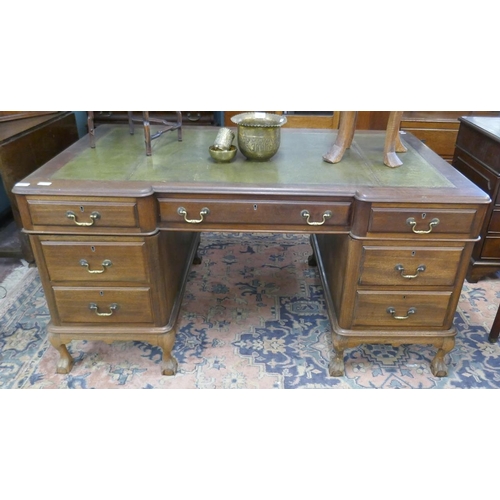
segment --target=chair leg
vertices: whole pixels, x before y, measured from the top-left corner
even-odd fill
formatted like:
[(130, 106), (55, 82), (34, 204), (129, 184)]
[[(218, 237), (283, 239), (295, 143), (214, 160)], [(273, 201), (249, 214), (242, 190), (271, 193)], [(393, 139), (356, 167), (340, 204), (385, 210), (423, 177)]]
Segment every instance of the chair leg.
[(341, 112), (339, 127), (339, 131), (335, 142), (329, 151), (323, 156), (323, 160), (332, 164), (340, 162), (346, 150), (351, 146), (355, 130), (357, 116), (357, 112), (353, 111), (346, 112)]
[(128, 117), (129, 131), (131, 135), (134, 135), (134, 127), (133, 116), (133, 112), (131, 111), (127, 111)]
[(151, 148), (151, 134), (150, 129), (149, 112), (145, 111), (143, 113), (143, 122), (145, 139), (146, 151), (146, 155), (150, 157), (152, 153)]
[(92, 111), (88, 111), (87, 114), (87, 118), (88, 130), (89, 134), (90, 146), (91, 148), (95, 148), (95, 139), (94, 118), (94, 112)]
[(177, 123), (178, 127), (177, 131), (178, 137), (178, 141), (182, 141), (182, 112), (178, 111), (176, 112), (177, 118)]

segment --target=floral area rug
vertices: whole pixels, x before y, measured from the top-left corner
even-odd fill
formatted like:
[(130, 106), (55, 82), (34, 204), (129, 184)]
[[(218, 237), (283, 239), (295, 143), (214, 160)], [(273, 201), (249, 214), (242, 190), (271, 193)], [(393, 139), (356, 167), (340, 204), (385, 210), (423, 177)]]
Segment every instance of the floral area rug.
[(450, 370), (447, 378), (436, 378), (430, 373), (429, 364), (435, 353), (433, 346), (406, 345), (395, 348), (388, 345), (364, 345), (346, 350), (346, 372), (344, 377), (336, 378), (327, 376), (331, 347), (330, 327), (317, 268), (308, 266), (307, 259), (311, 252), (308, 236), (292, 234), (249, 234), (203, 233), (199, 252), (203, 263), (192, 267), (179, 317), (176, 340), (173, 352), (179, 363), (178, 373), (172, 378), (160, 374), (161, 350), (140, 341), (108, 344), (92, 341), (73, 341), (67, 346), (76, 363), (69, 375), (55, 374), (58, 352), (47, 342), (46, 331), (49, 315), (36, 267), (25, 270), (16, 285), (9, 281), (9, 293), (0, 303), (0, 388), (168, 388), (172, 389), (313, 388), (352, 389), (375, 388), (429, 389), (438, 388), (500, 388), (500, 344), (491, 344), (486, 340), (500, 300), (500, 280), (496, 274), (475, 284), (465, 282), (455, 319), (458, 331), (455, 349), (445, 357)]

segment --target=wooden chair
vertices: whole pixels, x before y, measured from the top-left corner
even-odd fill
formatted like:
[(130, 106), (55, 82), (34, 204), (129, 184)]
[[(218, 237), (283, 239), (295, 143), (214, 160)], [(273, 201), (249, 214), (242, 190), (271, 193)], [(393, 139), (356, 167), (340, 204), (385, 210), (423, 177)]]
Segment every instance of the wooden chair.
[[(166, 132), (177, 130), (178, 137), (178, 141), (182, 141), (182, 114), (180, 111), (176, 111), (176, 115), (177, 119), (176, 123), (172, 123), (160, 118), (151, 118), (148, 111), (142, 111), (142, 119), (136, 118), (133, 116), (133, 112), (128, 111), (128, 121), (130, 134), (134, 135), (134, 124), (138, 122), (142, 123), (144, 129), (146, 152), (147, 156), (152, 156), (151, 141)], [(90, 147), (95, 148), (95, 136), (94, 115), (94, 111), (87, 111), (87, 119), (90, 142)], [(164, 125), (166, 126), (152, 135), (151, 134), (150, 125), (151, 123)]]
[[(337, 163), (341, 161), (345, 152), (351, 145), (354, 136), (356, 124), (357, 112), (353, 111), (340, 112), (339, 131), (335, 142), (327, 153), (323, 156), (323, 160), (330, 163)], [(403, 164), (396, 153), (401, 153), (407, 151), (406, 147), (402, 144), (399, 135), (399, 129), (403, 111), (390, 112), (386, 133), (384, 149), (384, 164), (389, 167), (393, 168), (398, 167)]]

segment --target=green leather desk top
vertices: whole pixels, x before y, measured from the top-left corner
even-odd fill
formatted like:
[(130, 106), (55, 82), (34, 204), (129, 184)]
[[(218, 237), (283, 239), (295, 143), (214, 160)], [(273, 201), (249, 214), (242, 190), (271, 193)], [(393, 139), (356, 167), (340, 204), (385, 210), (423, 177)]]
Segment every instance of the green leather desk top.
[[(53, 179), (81, 180), (169, 182), (216, 184), (225, 183), (284, 185), (296, 184), (426, 187), (448, 187), (452, 185), (446, 178), (418, 154), (413, 147), (408, 146), (408, 152), (400, 155), (405, 165), (394, 170), (383, 165), (384, 134), (357, 133), (350, 149), (345, 154), (341, 163), (334, 165), (324, 162), (321, 157), (330, 147), (336, 136), (336, 131), (300, 130), (282, 129), (280, 150), (272, 159), (266, 162), (255, 162), (247, 160), (239, 151), (232, 163), (216, 164), (209, 155), (208, 149), (213, 143), (219, 129), (183, 128), (183, 142), (177, 141), (177, 133), (167, 133), (152, 141), (152, 156), (146, 156), (142, 129), (138, 128), (134, 135), (130, 135), (127, 126), (117, 127), (108, 127), (93, 149), (88, 146), (54, 174)], [(237, 138), (234, 143), (237, 147)]]
[(267, 162), (248, 161), (239, 150), (233, 162), (222, 164), (214, 162), (207, 151), (213, 143), (219, 129), (215, 127), (182, 126), (183, 140), (179, 143), (176, 132), (168, 132), (152, 141), (152, 156), (146, 156), (143, 130), (138, 126), (134, 135), (129, 135), (128, 125), (102, 125), (96, 128), (96, 148), (90, 148), (89, 136), (84, 137), (14, 187), (15, 194), (101, 196), (147, 196), (153, 193), (212, 194), (216, 196), (225, 194), (285, 196), (336, 196), (344, 198), (360, 197), (383, 201), (395, 200), (440, 203), (445, 196), (449, 201), (490, 203), (487, 195), (413, 136), (409, 133), (401, 137), (409, 151), (399, 154), (404, 165), (394, 169), (383, 165), (384, 131), (356, 131), (352, 145), (339, 164), (326, 163), (322, 158), (336, 139), (337, 130), (300, 129), (282, 128), (281, 133), (281, 145), (277, 154)]

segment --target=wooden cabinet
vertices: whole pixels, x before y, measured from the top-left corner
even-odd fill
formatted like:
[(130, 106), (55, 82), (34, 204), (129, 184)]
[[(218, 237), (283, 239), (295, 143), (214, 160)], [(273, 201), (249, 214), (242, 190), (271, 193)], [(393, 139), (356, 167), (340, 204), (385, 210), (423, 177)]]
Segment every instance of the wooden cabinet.
[(486, 275), (500, 269), (500, 117), (476, 117), (464, 117), (460, 119), (460, 125), (452, 165), (491, 196), (492, 202), (486, 215), (485, 221), (480, 234), (481, 239), (475, 244), (466, 279), (471, 282), (476, 282)]
[(403, 115), (400, 130), (410, 132), (417, 137), (431, 149), (451, 164), (453, 157), (460, 123), (459, 118), (463, 116), (500, 116), (500, 112), (496, 111), (487, 111), (483, 112), (465, 111), (406, 111)]
[[(33, 112), (17, 113), (9, 112), (8, 116), (0, 116), (0, 172), (11, 206), (13, 215), (17, 225), (21, 228), (22, 224), (16, 199), (12, 191), (13, 186), (18, 182), (78, 140), (78, 134), (74, 112), (45, 113), (37, 113)], [(34, 263), (34, 256), (26, 235), (22, 233), (20, 235), (22, 256), (27, 262)]]

